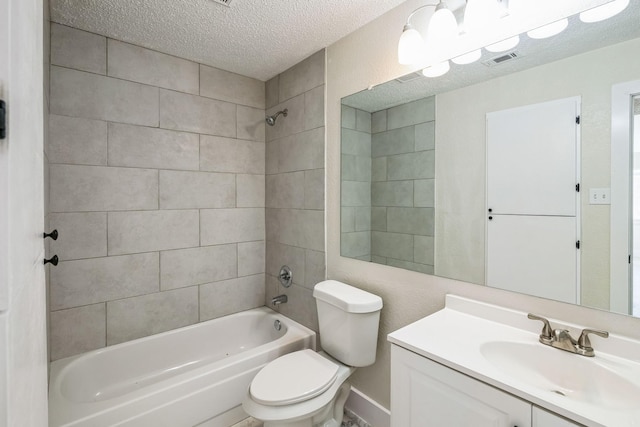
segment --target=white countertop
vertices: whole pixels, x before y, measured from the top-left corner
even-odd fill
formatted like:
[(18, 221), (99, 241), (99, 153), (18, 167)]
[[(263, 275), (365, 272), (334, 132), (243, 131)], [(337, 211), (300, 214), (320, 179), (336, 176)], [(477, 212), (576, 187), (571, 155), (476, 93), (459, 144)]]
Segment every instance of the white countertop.
[[(545, 346), (537, 341), (543, 323), (528, 319), (526, 313), (447, 294), (446, 308), (389, 334), (388, 341), (465, 374), (587, 426), (640, 427), (640, 393), (636, 396), (625, 396), (626, 403), (622, 405), (607, 403), (600, 405), (579, 400), (537, 387), (500, 369), (484, 357), (480, 349), (483, 344), (497, 341), (537, 345), (559, 353), (556, 355), (571, 364), (577, 357), (615, 372), (633, 384), (640, 387), (640, 342), (612, 334), (607, 340), (597, 337), (591, 338), (596, 357), (590, 358)], [(549, 319), (553, 328), (568, 329), (574, 331), (587, 327), (569, 324)], [(598, 380), (586, 381), (589, 387), (599, 387)]]

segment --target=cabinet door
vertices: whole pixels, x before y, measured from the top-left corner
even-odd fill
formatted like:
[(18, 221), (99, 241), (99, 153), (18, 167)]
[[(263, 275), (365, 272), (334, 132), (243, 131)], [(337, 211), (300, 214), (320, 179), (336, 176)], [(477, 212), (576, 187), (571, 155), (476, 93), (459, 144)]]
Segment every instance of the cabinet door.
[(534, 406), (533, 409), (533, 413), (532, 417), (533, 421), (533, 427), (578, 427), (583, 425), (575, 423), (557, 415), (542, 409), (538, 407)]
[(392, 344), (391, 357), (391, 427), (520, 427), (531, 427), (531, 404), (451, 369)]

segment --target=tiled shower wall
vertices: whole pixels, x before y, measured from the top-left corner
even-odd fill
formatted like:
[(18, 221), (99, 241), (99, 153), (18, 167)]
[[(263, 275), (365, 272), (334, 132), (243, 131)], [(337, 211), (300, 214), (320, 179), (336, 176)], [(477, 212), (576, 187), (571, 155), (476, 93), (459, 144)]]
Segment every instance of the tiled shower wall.
[(372, 228), (371, 247), (372, 261), (430, 274), (434, 273), (434, 200), (435, 166), (435, 97), (429, 97), (373, 113), (372, 118), (372, 168), (371, 201), (372, 205), (371, 222)]
[(371, 262), (371, 184), (372, 180), (371, 131), (371, 113), (344, 105), (342, 106), (341, 131), (341, 255)]
[[(324, 207), (324, 105), (325, 50), (322, 50), (270, 80), (266, 84), (267, 115), (287, 108), (287, 117), (280, 116), (274, 127), (266, 126), (267, 147), (266, 152), (266, 222), (267, 250), (266, 305), (270, 305), (271, 297), (280, 294), (286, 294), (289, 302), (276, 308), (287, 316), (317, 331), (317, 316), (312, 291), (314, 285), (326, 277), (325, 258)], [(293, 270), (293, 285), (287, 289), (281, 286), (276, 278), (281, 265), (287, 265)]]
[[(61, 237), (51, 244), (51, 253), (60, 256), (60, 265), (50, 268), (51, 354), (52, 360), (263, 305), (265, 300), (265, 86), (263, 82), (57, 24), (51, 26), (50, 140), (47, 153), (50, 164), (50, 228), (57, 228)], [(312, 187), (323, 167), (323, 161), (310, 167), (307, 184)], [(300, 105), (291, 105), (290, 124), (304, 109), (304, 94)], [(315, 238), (308, 248), (321, 251), (325, 248)], [(311, 210), (320, 206), (311, 198), (306, 202)]]

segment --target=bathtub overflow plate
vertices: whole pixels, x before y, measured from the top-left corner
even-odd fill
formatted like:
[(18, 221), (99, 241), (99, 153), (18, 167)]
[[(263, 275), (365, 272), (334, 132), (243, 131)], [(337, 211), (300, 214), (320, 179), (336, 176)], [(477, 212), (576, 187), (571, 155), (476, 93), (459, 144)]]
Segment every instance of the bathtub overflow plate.
[(275, 320), (274, 323), (274, 327), (276, 331), (280, 331), (282, 327), (281, 322), (279, 320)]

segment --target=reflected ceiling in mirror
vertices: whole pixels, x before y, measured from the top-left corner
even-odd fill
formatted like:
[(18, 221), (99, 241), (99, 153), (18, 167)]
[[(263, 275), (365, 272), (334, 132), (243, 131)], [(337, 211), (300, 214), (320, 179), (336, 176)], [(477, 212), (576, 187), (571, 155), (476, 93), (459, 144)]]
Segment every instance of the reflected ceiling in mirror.
[(485, 51), (478, 62), (462, 66), (454, 64), (447, 75), (432, 79), (414, 73), (343, 98), (342, 133), (341, 255), (484, 285), (486, 280), (487, 227), (485, 122), (488, 113), (576, 96), (581, 110), (579, 171), (583, 188), (578, 205), (580, 213), (579, 234), (581, 241), (577, 302), (585, 306), (609, 309), (609, 206), (588, 204), (588, 188), (607, 188), (610, 184), (611, 85), (640, 79), (640, 25), (640, 2), (632, 2), (624, 12), (606, 21), (588, 24), (580, 21), (577, 16), (570, 17), (568, 29), (553, 38), (537, 40), (521, 35), (522, 40), (515, 51), (495, 55)]

